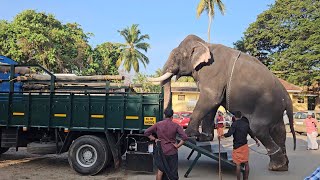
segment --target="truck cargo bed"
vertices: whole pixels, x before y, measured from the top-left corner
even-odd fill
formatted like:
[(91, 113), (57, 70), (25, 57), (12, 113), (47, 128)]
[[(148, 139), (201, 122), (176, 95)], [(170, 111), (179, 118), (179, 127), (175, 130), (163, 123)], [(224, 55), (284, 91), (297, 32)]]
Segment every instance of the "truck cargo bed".
[(0, 93), (0, 126), (17, 127), (64, 128), (68, 130), (103, 131), (112, 129), (117, 130), (137, 130), (142, 131), (162, 119), (162, 105), (163, 99), (162, 94), (144, 94), (122, 93), (85, 94), (63, 93), (16, 93)]

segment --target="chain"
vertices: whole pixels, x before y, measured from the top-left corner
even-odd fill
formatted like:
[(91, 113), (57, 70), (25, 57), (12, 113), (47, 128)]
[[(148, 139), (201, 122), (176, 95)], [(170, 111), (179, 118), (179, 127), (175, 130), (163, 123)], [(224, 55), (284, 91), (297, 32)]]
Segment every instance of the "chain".
[(275, 152), (271, 153), (263, 153), (251, 148), (251, 147), (249, 147), (250, 149), (251, 150), (259, 154), (270, 156), (275, 154), (279, 152), (281, 150), (280, 146)]
[(229, 81), (227, 85), (227, 98), (226, 96), (227, 100), (227, 109), (230, 110), (230, 99), (231, 87), (231, 83), (234, 70), (235, 65), (240, 56), (241, 52), (240, 50), (238, 54), (239, 55), (237, 55), (232, 67), (231, 73)]

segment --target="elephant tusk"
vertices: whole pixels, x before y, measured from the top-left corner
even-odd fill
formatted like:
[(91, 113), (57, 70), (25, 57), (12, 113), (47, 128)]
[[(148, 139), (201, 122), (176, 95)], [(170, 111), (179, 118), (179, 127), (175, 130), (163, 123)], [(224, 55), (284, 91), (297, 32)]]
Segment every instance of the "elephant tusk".
[(148, 81), (153, 82), (161, 82), (167, 79), (172, 77), (173, 75), (173, 73), (168, 72), (163, 75), (159, 77), (155, 78), (148, 78)]

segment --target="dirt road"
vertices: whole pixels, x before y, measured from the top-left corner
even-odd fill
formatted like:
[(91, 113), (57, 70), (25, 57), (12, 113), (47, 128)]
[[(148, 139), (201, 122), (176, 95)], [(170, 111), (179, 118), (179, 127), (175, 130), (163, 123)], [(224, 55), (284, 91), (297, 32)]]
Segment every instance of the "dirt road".
[[(102, 180), (139, 180), (143, 179), (148, 180), (152, 180), (156, 178), (151, 174), (136, 173), (124, 170), (125, 169), (115, 170), (108, 170), (95, 176), (82, 176), (73, 171), (69, 166), (66, 153), (60, 156), (54, 155), (38, 156), (27, 153), (25, 149), (21, 148), (21, 151), (15, 152), (15, 149), (11, 149), (0, 157), (0, 179), (3, 180), (29, 179), (42, 180), (55, 179), (53, 180), (75, 179), (80, 180), (85, 179)], [(288, 172), (271, 172), (267, 170), (268, 161), (268, 157), (252, 151), (250, 153), (250, 162), (251, 170), (250, 179), (259, 180), (280, 179), (287, 180), (300, 180), (313, 172), (316, 168), (320, 166), (320, 150), (316, 151), (306, 151), (306, 135), (297, 135), (298, 139), (297, 144), (297, 150), (293, 152), (291, 135), (287, 133), (287, 149), (290, 162), (290, 168)], [(189, 179), (210, 180), (218, 177), (218, 167), (217, 163), (206, 157), (201, 157), (196, 165), (189, 175)], [(183, 179), (184, 174), (192, 161), (185, 160), (190, 151), (191, 150), (184, 147), (179, 152), (179, 170), (180, 178)], [(223, 179), (235, 179), (234, 169), (227, 167), (223, 167)], [(223, 144), (227, 147), (231, 148), (232, 144), (232, 138), (223, 140)], [(263, 146), (258, 148), (253, 145), (252, 148), (259, 151), (264, 152)], [(251, 140), (249, 144), (253, 143)]]

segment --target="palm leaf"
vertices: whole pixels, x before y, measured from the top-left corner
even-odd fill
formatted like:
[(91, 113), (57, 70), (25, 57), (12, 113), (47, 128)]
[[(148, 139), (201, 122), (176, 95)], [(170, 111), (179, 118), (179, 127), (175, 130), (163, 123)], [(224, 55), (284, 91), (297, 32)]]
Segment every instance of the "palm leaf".
[(197, 17), (199, 18), (201, 14), (202, 14), (205, 9), (207, 4), (206, 1), (207, 0), (200, 0), (200, 1), (197, 7)]
[(145, 34), (147, 35), (142, 35), (133, 43), (139, 43), (144, 40), (147, 39), (149, 39), (149, 35)]
[(216, 0), (216, 4), (217, 4), (220, 11), (223, 16), (225, 13), (225, 6), (221, 0)]
[(135, 71), (135, 72), (139, 72), (139, 63), (137, 58), (135, 58), (132, 63), (133, 67)]
[(141, 49), (145, 51), (146, 53), (149, 47), (150, 49), (150, 44), (146, 43), (139, 43), (134, 46), (138, 49)]
[(121, 66), (123, 59), (122, 55), (119, 55), (119, 57), (117, 61), (116, 62), (116, 67), (120, 68), (119, 67)]
[(140, 61), (144, 66), (145, 68), (147, 63), (148, 65), (149, 63), (149, 58), (139, 51), (137, 49), (136, 52), (137, 56)]
[(126, 58), (124, 62), (124, 67), (126, 71), (130, 72), (131, 71), (132, 63), (132, 57), (130, 53), (127, 53), (125, 58)]
[(132, 38), (130, 42), (133, 43), (135, 43), (140, 35), (141, 33), (139, 29), (138, 28), (138, 24), (133, 24), (131, 28), (131, 38)]

